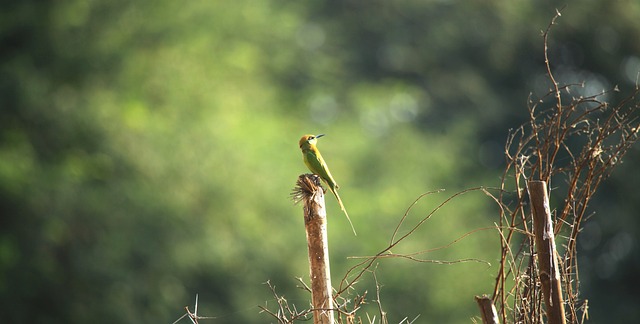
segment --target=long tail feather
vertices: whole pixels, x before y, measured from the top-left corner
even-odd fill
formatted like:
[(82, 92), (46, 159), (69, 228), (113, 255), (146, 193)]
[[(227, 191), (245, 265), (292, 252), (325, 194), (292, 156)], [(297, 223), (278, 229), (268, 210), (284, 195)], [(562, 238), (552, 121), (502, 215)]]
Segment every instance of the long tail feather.
[(355, 237), (357, 234), (350, 218), (344, 206), (340, 197), (335, 189), (330, 187), (331, 192), (333, 193), (337, 200), (339, 204), (341, 209), (344, 213), (349, 222)]

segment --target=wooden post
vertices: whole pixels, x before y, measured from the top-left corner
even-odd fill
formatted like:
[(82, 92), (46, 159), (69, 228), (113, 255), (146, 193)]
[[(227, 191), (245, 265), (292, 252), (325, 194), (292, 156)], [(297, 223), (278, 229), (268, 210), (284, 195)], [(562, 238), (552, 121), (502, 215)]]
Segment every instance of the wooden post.
[(482, 324), (499, 324), (499, 320), (495, 306), (492, 300), (488, 296), (484, 295), (482, 296), (475, 296), (475, 299), (480, 308), (482, 319)]
[(542, 287), (548, 322), (550, 324), (565, 324), (566, 322), (560, 275), (555, 241), (547, 191), (547, 185), (545, 181), (538, 181), (530, 180), (527, 184), (532, 211), (536, 247), (538, 264), (538, 275)]
[(332, 290), (330, 274), (327, 232), (327, 225), (326, 212), (324, 200), (324, 192), (320, 184), (320, 180), (317, 175), (305, 174), (298, 177), (297, 187), (294, 191), (294, 195), (298, 194), (304, 204), (304, 217), (308, 246), (308, 250), (310, 269), (310, 275), (312, 294), (312, 303), (314, 319), (314, 324), (334, 324), (334, 318)]

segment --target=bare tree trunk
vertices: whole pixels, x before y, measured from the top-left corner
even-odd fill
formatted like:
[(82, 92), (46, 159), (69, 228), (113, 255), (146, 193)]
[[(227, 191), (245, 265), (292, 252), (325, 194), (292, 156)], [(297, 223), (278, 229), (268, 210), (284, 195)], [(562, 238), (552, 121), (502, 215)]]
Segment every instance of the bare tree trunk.
[(562, 324), (566, 323), (560, 274), (558, 264), (558, 258), (554, 236), (546, 182), (530, 180), (527, 186), (532, 209), (537, 256), (539, 265), (538, 270), (539, 278), (542, 288), (546, 307), (546, 311), (549, 324)]
[(315, 175), (306, 174), (300, 176), (297, 183), (305, 194), (302, 200), (304, 201), (304, 216), (308, 248), (310, 268), (310, 275), (312, 294), (312, 303), (314, 318), (314, 324), (334, 324), (334, 315), (329, 260), (327, 232), (327, 223), (323, 189), (320, 185), (319, 178)]
[(482, 319), (482, 324), (499, 324), (499, 320), (497, 312), (492, 300), (488, 296), (484, 295), (485, 296), (476, 296), (475, 299), (480, 308)]

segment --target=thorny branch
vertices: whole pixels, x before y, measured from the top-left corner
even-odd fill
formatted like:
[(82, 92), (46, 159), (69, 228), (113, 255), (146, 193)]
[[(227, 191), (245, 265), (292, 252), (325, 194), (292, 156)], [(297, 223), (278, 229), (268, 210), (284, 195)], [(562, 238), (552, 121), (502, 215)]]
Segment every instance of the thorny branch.
[(548, 55), (548, 37), (552, 27), (560, 16), (559, 10), (543, 34), (545, 63), (551, 90), (538, 101), (529, 100), (529, 121), (509, 134), (505, 147), (506, 164), (500, 189), (495, 195), (487, 192), (499, 206), (500, 218), (497, 225), (501, 244), (501, 260), (492, 298), (498, 309), (502, 322), (538, 323), (543, 321), (542, 293), (537, 279), (532, 237), (532, 232), (525, 187), (528, 180), (542, 180), (548, 183), (552, 194), (560, 204), (552, 209), (555, 225), (554, 234), (565, 240), (564, 251), (560, 253), (561, 271), (568, 321), (574, 323), (582, 323), (587, 317), (587, 300), (581, 299), (579, 292), (580, 284), (576, 245), (583, 223), (589, 214), (587, 207), (600, 184), (608, 177), (627, 152), (638, 141), (640, 111), (639, 88), (635, 89), (630, 96), (613, 105), (602, 99), (617, 92), (617, 88), (588, 96), (569, 97), (571, 90), (585, 85), (560, 85), (553, 76)]

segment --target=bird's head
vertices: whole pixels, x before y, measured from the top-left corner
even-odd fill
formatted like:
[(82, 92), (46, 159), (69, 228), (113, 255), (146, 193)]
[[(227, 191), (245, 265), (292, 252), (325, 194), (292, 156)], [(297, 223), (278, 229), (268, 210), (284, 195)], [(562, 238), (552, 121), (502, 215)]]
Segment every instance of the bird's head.
[(301, 148), (307, 148), (315, 146), (317, 142), (317, 139), (323, 136), (324, 136), (324, 134), (320, 134), (318, 135), (306, 135), (302, 136), (299, 142), (300, 149)]

